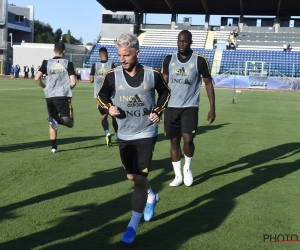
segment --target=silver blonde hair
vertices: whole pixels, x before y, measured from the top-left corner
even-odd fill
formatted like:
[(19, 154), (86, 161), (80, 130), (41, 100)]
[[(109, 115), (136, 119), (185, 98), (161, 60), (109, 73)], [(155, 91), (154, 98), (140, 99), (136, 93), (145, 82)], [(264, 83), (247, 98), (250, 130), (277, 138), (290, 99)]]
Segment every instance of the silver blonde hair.
[(139, 44), (138, 40), (136, 36), (132, 34), (126, 33), (127, 34), (122, 34), (115, 42), (115, 43), (117, 47), (127, 48), (136, 49), (134, 50), (139, 50)]

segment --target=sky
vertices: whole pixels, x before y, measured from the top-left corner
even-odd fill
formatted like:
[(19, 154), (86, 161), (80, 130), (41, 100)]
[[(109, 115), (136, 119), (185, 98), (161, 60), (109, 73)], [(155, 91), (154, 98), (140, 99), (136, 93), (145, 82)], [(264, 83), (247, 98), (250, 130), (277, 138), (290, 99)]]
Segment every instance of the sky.
[(20, 7), (26, 7), (29, 5), (34, 5), (34, 19), (40, 21), (44, 23), (49, 23), (55, 32), (56, 29), (61, 28), (63, 33), (67, 33), (68, 30), (70, 30), (73, 36), (78, 39), (82, 36), (84, 44), (89, 42), (93, 42), (98, 36), (100, 32), (101, 22), (102, 19), (101, 14), (104, 9), (96, 0), (79, 1), (65, 0), (50, 0), (52, 1), (44, 0), (8, 0), (9, 4), (14, 4)]
[[(59, 28), (61, 28), (65, 34), (69, 29), (74, 37), (78, 39), (81, 37), (83, 38), (83, 43), (93, 42), (99, 35), (101, 30), (102, 12), (105, 9), (95, 0), (80, 1), (62, 0), (53, 0), (49, 1), (45, 0), (8, 0), (8, 4), (14, 4), (21, 7), (26, 7), (29, 5), (34, 5), (34, 18), (44, 23), (49, 23), (54, 31)], [(161, 15), (147, 14), (146, 21), (153, 24), (159, 23), (166, 24), (171, 23), (171, 15)], [(190, 15), (178, 15), (178, 21), (182, 22), (184, 16), (187, 17), (192, 17), (192, 25), (204, 24), (204, 16)], [(211, 24), (214, 25), (220, 23), (220, 16), (215, 18), (211, 17)], [(69, 3), (73, 1), (73, 5)]]
[[(83, 39), (83, 43), (92, 42), (97, 39), (101, 31), (102, 13), (104, 9), (96, 0), (79, 1), (65, 0), (8, 0), (8, 4), (14, 4), (21, 7), (26, 7), (29, 5), (34, 5), (34, 19), (46, 23), (50, 24), (54, 31), (60, 27), (65, 34), (69, 29), (72, 35), (78, 40), (81, 36)], [(171, 21), (171, 15), (147, 14), (145, 22), (155, 24), (169, 24)], [(183, 17), (192, 17), (192, 25), (204, 25), (204, 15), (179, 15), (178, 18), (179, 23), (183, 22)], [(219, 25), (221, 16), (211, 16), (210, 21), (210, 25)]]

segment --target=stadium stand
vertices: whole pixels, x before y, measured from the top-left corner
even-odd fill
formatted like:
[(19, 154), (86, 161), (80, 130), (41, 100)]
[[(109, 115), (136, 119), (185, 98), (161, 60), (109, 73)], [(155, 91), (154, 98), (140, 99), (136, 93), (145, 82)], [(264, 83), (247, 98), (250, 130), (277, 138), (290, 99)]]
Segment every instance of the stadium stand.
[[(146, 46), (160, 46), (177, 47), (177, 37), (179, 32), (178, 30), (158, 29), (149, 29), (145, 30), (146, 34), (141, 45)], [(190, 30), (192, 34), (193, 38), (193, 44), (195, 48), (203, 48), (205, 45), (207, 37), (208, 32), (203, 30), (203, 31)]]
[(264, 62), (262, 63), (257, 63), (254, 70), (262, 70), (262, 64), (267, 75), (282, 75), (290, 77), (300, 77), (299, 67), (300, 65), (299, 60), (300, 52), (285, 51), (263, 50), (231, 50), (229, 51), (225, 51), (223, 52), (221, 64), (219, 73), (225, 73), (229, 71), (236, 70), (240, 70), (244, 74), (248, 75), (250, 71), (254, 69), (253, 63), (248, 63), (246, 70), (245, 68), (246, 62)]
[[(161, 69), (163, 60), (165, 56), (173, 52), (177, 51), (177, 42), (178, 30), (156, 29), (144, 29), (142, 34), (143, 38), (140, 45), (141, 51), (141, 55), (139, 59), (140, 63), (149, 66), (156, 68)], [(85, 63), (85, 67), (91, 67), (94, 63), (99, 61), (98, 51), (101, 46), (106, 47), (108, 51), (111, 60), (118, 63), (117, 51), (114, 44), (114, 39), (101, 38), (99, 43), (95, 44), (88, 55), (86, 56)], [(193, 36), (193, 43), (192, 47), (194, 51), (206, 57), (211, 67), (213, 62), (214, 54), (214, 50), (210, 49), (204, 49), (207, 37), (208, 31), (192, 30), (191, 32)]]
[(237, 49), (249, 50), (253, 49), (262, 50), (283, 50), (283, 44), (288, 42), (291, 46), (292, 51), (300, 51), (300, 34), (296, 33), (274, 33), (244, 32), (240, 32), (239, 37)]
[(228, 40), (230, 35), (230, 31), (216, 31), (216, 34), (215, 39), (216, 39), (218, 43), (224, 43)]
[[(161, 70), (162, 66), (162, 62), (165, 56), (169, 54), (177, 51), (177, 47), (163, 46), (145, 46), (140, 46), (141, 51), (141, 55), (139, 58), (139, 62), (144, 65), (153, 67)], [(99, 50), (102, 46), (107, 48), (109, 55), (110, 60), (115, 62), (119, 65), (119, 60), (117, 54), (117, 50), (115, 45), (103, 43), (100, 43), (95, 44), (89, 55), (88, 54), (85, 60), (85, 67), (90, 67), (96, 62), (100, 62), (99, 55)], [(206, 57), (211, 67), (213, 60), (215, 51), (211, 49), (198, 48), (194, 46), (191, 48), (196, 52)], [(178, 35), (178, 30), (177, 33)]]

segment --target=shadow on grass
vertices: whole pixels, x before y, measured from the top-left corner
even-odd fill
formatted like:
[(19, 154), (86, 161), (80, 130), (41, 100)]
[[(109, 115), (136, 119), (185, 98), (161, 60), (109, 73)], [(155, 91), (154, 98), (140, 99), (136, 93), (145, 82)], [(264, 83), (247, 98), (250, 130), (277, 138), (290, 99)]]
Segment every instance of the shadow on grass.
[[(253, 154), (246, 156), (242, 157), (238, 160), (230, 163), (224, 166), (210, 170), (204, 173), (199, 175), (194, 178), (194, 185), (201, 183), (215, 176), (233, 173), (261, 165), (273, 160), (280, 160), (285, 159), (296, 154), (300, 153), (300, 143), (291, 143), (279, 145), (268, 149), (262, 150)], [(235, 167), (239, 165), (239, 167)]]
[[(147, 232), (138, 234), (135, 243), (131, 248), (134, 249), (179, 249), (191, 238), (213, 230), (219, 227), (236, 206), (236, 198), (276, 179), (283, 178), (292, 173), (300, 169), (300, 160), (292, 162), (272, 164), (267, 165), (267, 162), (278, 159), (287, 158), (295, 154), (299, 153), (300, 143), (284, 144), (246, 156), (225, 166), (204, 173), (203, 176), (207, 176), (240, 164), (244, 164), (251, 169), (251, 174), (219, 188), (208, 193), (195, 198), (192, 202), (175, 209), (170, 209), (154, 217), (152, 222), (155, 226), (155, 221), (170, 219), (162, 225), (155, 227), (151, 227)], [(111, 243), (111, 238), (124, 232), (127, 222), (111, 222), (115, 219), (123, 215), (129, 211), (129, 204), (130, 194), (128, 194), (100, 205), (91, 204), (80, 207), (73, 206), (67, 210), (77, 214), (64, 217), (57, 225), (49, 229), (45, 230), (0, 244), (0, 249), (30, 249), (44, 246), (43, 249), (119, 249), (124, 247), (119, 243)], [(166, 177), (167, 171), (152, 180), (152, 184), (156, 185), (158, 189), (162, 188), (162, 184), (156, 182), (162, 182)], [(163, 168), (168, 160), (165, 159), (161, 161), (155, 161), (156, 168)], [(241, 170), (245, 168), (237, 168), (233, 172)], [(70, 238), (75, 236), (80, 237), (74, 240)], [(58, 240), (69, 240), (62, 242), (54, 242)], [(51, 247), (44, 245), (53, 243)], [(260, 164), (266, 164), (263, 166), (257, 166)], [(84, 233), (82, 237), (78, 235)]]
[[(219, 129), (224, 127), (228, 125), (230, 125), (230, 123), (225, 123), (223, 124), (216, 124), (218, 125), (211, 124), (213, 125), (198, 126), (196, 133), (196, 135), (203, 134), (207, 132)], [(159, 134), (157, 139), (158, 143), (160, 141), (166, 140), (164, 136), (164, 134)]]
[[(136, 244), (142, 244), (150, 239), (155, 238), (155, 243), (151, 242), (152, 249), (161, 248), (166, 248), (179, 249), (187, 241), (191, 238), (213, 230), (219, 227), (236, 206), (236, 198), (249, 192), (269, 182), (279, 178), (283, 178), (288, 175), (300, 169), (300, 160), (289, 163), (282, 163), (253, 168), (250, 175), (228, 184), (218, 189), (194, 199), (193, 201), (177, 209), (167, 211), (155, 217), (155, 220), (159, 220), (164, 218), (170, 217), (169, 221), (161, 226), (154, 228), (147, 232), (141, 235), (137, 239)], [(168, 238), (170, 232), (172, 232), (172, 238)], [(178, 215), (173, 220), (172, 218), (178, 213)], [(186, 210), (189, 210), (183, 214), (182, 212)], [(257, 200), (258, 203), (262, 201)]]
[[(130, 205), (130, 194), (128, 194), (123, 196), (102, 204), (89, 204), (82, 206), (75, 206), (63, 212), (73, 213), (73, 215), (57, 219), (57, 225), (48, 229), (43, 230), (24, 237), (20, 237), (19, 239), (13, 240), (0, 244), (0, 249), (16, 249), (29, 250), (58, 240), (62, 240), (80, 234), (84, 232), (96, 230), (101, 226), (128, 212), (128, 208)], [(107, 231), (97, 234), (97, 239), (93, 238), (94, 241), (92, 246), (87, 242), (83, 245), (78, 245), (77, 247), (74, 241), (75, 248), (69, 248), (65, 245), (60, 249), (102, 249), (101, 245), (106, 242), (110, 236), (117, 234), (126, 229), (126, 224), (122, 222), (122, 227), (118, 224), (109, 224), (109, 231)], [(57, 249), (60, 247), (55, 247), (52, 249)]]
[[(0, 152), (12, 152), (24, 150), (35, 149), (47, 147), (51, 147), (51, 143), (50, 140), (43, 140), (45, 141), (25, 142), (27, 143), (13, 144), (0, 146)], [(74, 137), (57, 139), (57, 144), (60, 145), (69, 144), (99, 139), (102, 136), (87, 136), (83, 137)]]
[(98, 188), (114, 184), (126, 180), (126, 175), (124, 170), (121, 166), (117, 168), (114, 168), (109, 170), (103, 171), (95, 172), (91, 177), (72, 183), (65, 187), (48, 193), (43, 194), (18, 202), (11, 204), (6, 206), (0, 207), (0, 215), (1, 213), (0, 221), (7, 219), (14, 219), (15, 217), (12, 212), (12, 211), (23, 207), (28, 206), (49, 200), (59, 197), (64, 196), (78, 192), (86, 190)]

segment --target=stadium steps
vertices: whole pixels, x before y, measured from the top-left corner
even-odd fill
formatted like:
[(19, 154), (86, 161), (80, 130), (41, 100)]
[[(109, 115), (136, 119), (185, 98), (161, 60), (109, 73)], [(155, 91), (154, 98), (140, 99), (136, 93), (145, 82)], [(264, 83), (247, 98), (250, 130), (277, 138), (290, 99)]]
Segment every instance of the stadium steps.
[(214, 55), (214, 56), (211, 72), (213, 74), (218, 74), (220, 70), (220, 68), (222, 57), (223, 52), (221, 51), (216, 51)]
[[(177, 43), (179, 30), (157, 29), (144, 29), (142, 30), (147, 32), (146, 33), (143, 42), (143, 46), (173, 47), (177, 48)], [(193, 38), (193, 46), (197, 48), (204, 48), (207, 38), (207, 31), (199, 30), (191, 30), (191, 31)]]
[(213, 48), (213, 44), (216, 33), (216, 31), (209, 31), (207, 37), (205, 47), (205, 49), (211, 49)]
[(216, 35), (215, 38), (217, 41), (217, 43), (226, 43), (227, 39), (228, 40), (230, 36), (230, 31), (216, 31)]
[(138, 40), (140, 45), (143, 45), (143, 41), (146, 35), (146, 32), (141, 33), (138, 37)]

